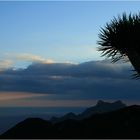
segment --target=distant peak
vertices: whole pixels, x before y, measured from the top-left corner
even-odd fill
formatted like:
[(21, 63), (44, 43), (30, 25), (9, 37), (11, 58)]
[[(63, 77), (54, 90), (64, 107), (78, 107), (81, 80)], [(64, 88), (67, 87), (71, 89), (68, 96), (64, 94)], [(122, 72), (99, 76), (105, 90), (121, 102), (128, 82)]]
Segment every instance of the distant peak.
[(112, 104), (125, 105), (121, 100), (118, 100), (114, 102), (110, 103), (111, 102), (106, 102), (102, 100), (99, 100), (96, 105), (98, 106), (101, 105), (108, 104)]
[(118, 100), (113, 103), (116, 103), (120, 104), (124, 103), (120, 100)]
[(73, 112), (69, 112), (71, 113), (67, 113), (66, 115), (63, 116), (66, 117), (72, 117), (76, 116)]
[(76, 115), (72, 112), (71, 112), (66, 115)]
[(107, 103), (101, 100), (98, 100), (97, 105), (101, 105), (105, 103)]

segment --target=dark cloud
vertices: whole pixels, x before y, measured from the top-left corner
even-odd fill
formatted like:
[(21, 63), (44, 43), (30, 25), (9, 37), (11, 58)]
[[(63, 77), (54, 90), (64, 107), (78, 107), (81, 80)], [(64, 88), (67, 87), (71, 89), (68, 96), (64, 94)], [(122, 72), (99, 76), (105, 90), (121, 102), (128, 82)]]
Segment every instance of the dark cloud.
[(46, 64), (36, 63), (33, 64), (24, 69), (15, 70), (11, 69), (1, 72), (0, 77), (0, 91), (18, 91), (38, 93), (46, 93), (58, 95), (53, 97), (62, 98), (66, 96), (70, 98), (85, 99), (97, 99), (101, 98), (106, 99), (129, 99), (136, 98), (136, 99), (140, 98), (140, 91), (139, 84), (140, 84), (139, 80), (132, 80), (131, 77), (132, 71), (131, 73), (132, 68), (129, 64), (121, 63), (113, 64), (108, 61), (90, 61), (92, 62), (87, 62), (79, 64), (59, 63)]

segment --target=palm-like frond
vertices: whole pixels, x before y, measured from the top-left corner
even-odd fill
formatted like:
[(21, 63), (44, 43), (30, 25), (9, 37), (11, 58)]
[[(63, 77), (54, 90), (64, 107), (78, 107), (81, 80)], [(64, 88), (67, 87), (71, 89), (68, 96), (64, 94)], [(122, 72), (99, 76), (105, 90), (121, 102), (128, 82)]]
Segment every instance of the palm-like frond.
[(138, 50), (136, 51), (140, 52), (140, 14), (138, 15), (133, 15), (129, 14), (128, 17), (125, 13), (121, 16), (118, 16), (118, 18), (113, 17), (115, 18), (109, 23), (108, 22), (104, 28), (101, 28), (99, 36), (100, 40), (96, 43), (100, 45), (99, 50), (100, 51), (102, 51), (103, 56), (111, 57), (113, 61), (116, 61), (120, 59), (126, 55), (128, 50)]
[(100, 47), (97, 49), (102, 52), (102, 56), (105, 56), (112, 59), (112, 62), (115, 62), (121, 59), (127, 58), (126, 57), (127, 55), (129, 59), (135, 68), (138, 73), (138, 70), (140, 74), (140, 66), (137, 70), (137, 66), (139, 65), (135, 65), (136, 62), (132, 63), (132, 62), (130, 59), (129, 54), (133, 52), (137, 52), (137, 53), (140, 57), (140, 13), (131, 15), (133, 14), (126, 15), (126, 13), (123, 13), (122, 16), (118, 16), (117, 18), (114, 17), (108, 24), (107, 22), (104, 28), (101, 28), (99, 35), (99, 40), (97, 43)]
[(131, 70), (133, 71), (132, 78), (133, 79), (140, 79), (140, 75), (138, 74), (136, 70)]

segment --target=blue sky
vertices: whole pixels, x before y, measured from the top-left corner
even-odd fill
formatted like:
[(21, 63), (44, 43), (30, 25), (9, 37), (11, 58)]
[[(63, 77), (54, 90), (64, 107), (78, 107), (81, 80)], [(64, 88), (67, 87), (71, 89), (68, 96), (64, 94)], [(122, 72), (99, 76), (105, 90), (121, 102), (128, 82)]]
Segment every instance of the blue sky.
[(125, 2), (117, 1), (119, 2), (108, 1), (110, 2), (90, 1), (88, 2), (84, 1), (80, 2), (72, 1), (67, 2), (63, 1), (58, 1), (30, 2), (26, 1), (22, 2), (14, 1), (16, 2), (0, 1), (0, 29), (1, 33), (0, 36), (0, 40), (1, 60), (5, 59), (9, 59), (13, 61), (12, 66), (20, 67), (24, 67), (28, 64), (27, 61), (15, 60), (13, 57), (18, 54), (19, 55), (23, 55), (27, 54), (33, 56), (35, 56), (59, 62), (64, 62), (68, 61), (76, 63), (92, 60), (102, 59), (99, 52), (96, 51), (97, 46), (96, 43), (98, 39), (98, 35), (100, 28), (104, 26), (106, 22), (110, 21), (112, 17), (122, 13), (123, 12), (139, 12), (139, 2)]

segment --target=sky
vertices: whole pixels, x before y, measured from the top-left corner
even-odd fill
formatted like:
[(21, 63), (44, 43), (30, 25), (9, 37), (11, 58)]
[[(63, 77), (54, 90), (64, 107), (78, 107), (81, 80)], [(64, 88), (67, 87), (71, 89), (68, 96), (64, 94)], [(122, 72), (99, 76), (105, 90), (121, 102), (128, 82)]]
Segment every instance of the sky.
[[(124, 12), (129, 13), (138, 13), (140, 8), (140, 1), (131, 2), (133, 1), (107, 1), (81, 1), (41, 1), (43, 2), (35, 1), (0, 1), (0, 109), (2, 109), (0, 116), (20, 115), (19, 111), (22, 108), (36, 108), (40, 107), (61, 108), (65, 107), (70, 108), (84, 107), (85, 108), (96, 104), (97, 100), (103, 100), (113, 102), (111, 101), (121, 100), (128, 104), (140, 104), (140, 95), (139, 80), (132, 79), (132, 72), (133, 68), (130, 63), (126, 63), (120, 62), (113, 64), (97, 51), (98, 45), (97, 46), (98, 36), (101, 28), (115, 16)], [(20, 109), (17, 111), (11, 111), (5, 108), (13, 108), (11, 107)], [(29, 112), (40, 110), (35, 110), (31, 109)], [(47, 111), (42, 110), (46, 113)]]
[(110, 1), (109, 2), (103, 1), (88, 1), (90, 2), (82, 1), (83, 2), (75, 1), (46, 1), (40, 2), (38, 1), (34, 2), (22, 1), (24, 2), (14, 1), (0, 1), (0, 32), (1, 30), (0, 39), (0, 55), (1, 65), (13, 66), (17, 68), (23, 67), (27, 67), (32, 61), (43, 60), (53, 61), (58, 62), (67, 62), (78, 63), (93, 60), (101, 60), (100, 54), (97, 50), (97, 44), (98, 36), (100, 28), (104, 26), (107, 22), (111, 20), (113, 16), (116, 16), (124, 11), (128, 13), (133, 11), (134, 13), (139, 11), (139, 2), (124, 2), (120, 1), (116, 2)]

